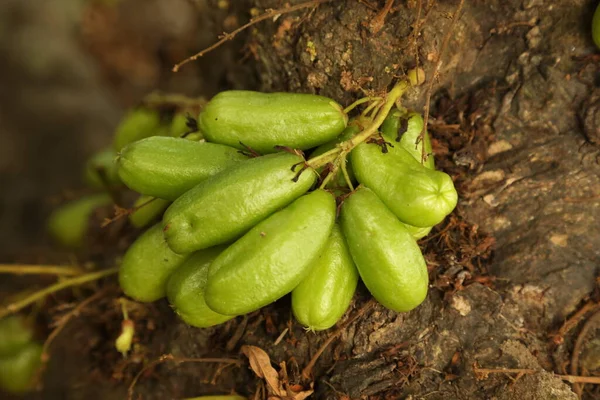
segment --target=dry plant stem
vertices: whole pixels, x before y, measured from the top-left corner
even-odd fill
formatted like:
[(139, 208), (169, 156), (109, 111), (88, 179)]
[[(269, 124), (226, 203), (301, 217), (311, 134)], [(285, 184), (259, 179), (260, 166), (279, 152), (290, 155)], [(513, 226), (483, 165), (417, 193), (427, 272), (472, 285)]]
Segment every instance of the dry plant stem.
[(313, 6), (332, 1), (333, 0), (311, 0), (294, 6), (268, 10), (258, 17), (252, 19), (247, 23), (230, 33), (224, 33), (217, 42), (194, 55), (186, 59), (175, 65), (172, 69), (173, 72), (177, 72), (182, 66), (203, 56), (209, 52), (217, 48), (227, 41), (232, 40), (236, 35), (259, 22), (279, 16), (279, 15), (296, 11)]
[(173, 106), (184, 110), (189, 109), (198, 111), (206, 104), (206, 100), (202, 98), (190, 98), (186, 96), (177, 94), (166, 94), (155, 92), (145, 97), (142, 102), (145, 105), (151, 108), (165, 106)]
[(85, 283), (94, 281), (109, 276), (118, 272), (118, 267), (82, 275), (62, 281), (47, 287), (36, 292), (19, 301), (13, 303), (4, 308), (0, 309), (0, 318), (1, 318), (18, 311), (39, 300), (51, 294), (70, 287), (78, 286)]
[[(534, 374), (542, 372), (542, 370), (526, 369), (510, 369), (500, 368), (496, 369), (480, 368), (474, 365), (474, 372), (483, 376), (490, 374), (498, 373), (511, 374), (513, 373), (522, 375), (529, 374)], [(564, 375), (552, 374), (556, 377), (562, 380), (572, 383), (581, 383), (600, 384), (600, 377), (585, 376), (569, 375)]]
[(574, 328), (587, 313), (600, 307), (600, 305), (594, 301), (589, 301), (583, 306), (573, 315), (565, 322), (554, 336), (561, 339), (573, 328)]
[(128, 400), (133, 400), (134, 390), (135, 386), (143, 373), (157, 365), (167, 361), (172, 361), (178, 364), (188, 362), (211, 363), (234, 364), (238, 365), (242, 365), (242, 361), (237, 359), (225, 358), (176, 358), (170, 354), (164, 354), (157, 359), (152, 361), (139, 371), (132, 381), (128, 389)]
[[(442, 44), (438, 53), (438, 59), (432, 76), (429, 82), (427, 90), (426, 102), (424, 108), (423, 128), (416, 141), (417, 146), (422, 140), (423, 142), (427, 128), (430, 110), (431, 97), (434, 83), (437, 79), (442, 63), (443, 54), (448, 46), (451, 36), (457, 21), (459, 19), (459, 15), (464, 5), (464, 0), (460, 0), (460, 1), (454, 14), (448, 31), (444, 37)], [(427, 159), (427, 155), (425, 151), (425, 146), (422, 146), (421, 159), (423, 164)]]
[(8, 273), (18, 275), (25, 275), (30, 274), (41, 275), (50, 274), (48, 275), (71, 276), (83, 274), (83, 270), (78, 267), (73, 267), (53, 265), (38, 265), (16, 264), (0, 264), (0, 273)]
[(113, 288), (107, 288), (97, 292), (91, 296), (81, 302), (72, 310), (61, 318), (57, 326), (50, 334), (44, 343), (43, 347), (42, 356), (42, 362), (46, 363), (49, 359), (49, 350), (50, 346), (54, 340), (58, 335), (66, 326), (70, 320), (79, 315), (81, 311), (93, 302), (100, 299), (110, 290)]
[(308, 380), (310, 376), (315, 365), (319, 358), (325, 350), (347, 327), (353, 323), (365, 313), (369, 309), (375, 304), (375, 301), (372, 299), (366, 303), (358, 310), (354, 316), (349, 319), (344, 323), (332, 334), (326, 340), (313, 356), (307, 365), (302, 372), (302, 377)]
[[(579, 355), (584, 342), (587, 336), (590, 331), (600, 320), (600, 311), (595, 313), (587, 320), (577, 338), (573, 349), (571, 363), (570, 367), (571, 375), (577, 375), (579, 367)], [(583, 391), (583, 385), (574, 382), (573, 387), (574, 392), (581, 398)]]

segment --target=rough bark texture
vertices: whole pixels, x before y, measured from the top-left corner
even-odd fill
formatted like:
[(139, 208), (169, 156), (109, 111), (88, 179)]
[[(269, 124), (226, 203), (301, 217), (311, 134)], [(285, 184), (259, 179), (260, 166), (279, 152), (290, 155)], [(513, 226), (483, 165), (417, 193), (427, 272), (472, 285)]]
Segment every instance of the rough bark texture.
[[(257, 345), (268, 353), (275, 366), (285, 362), (290, 383), (309, 388), (314, 382), (315, 398), (448, 399), (577, 399), (569, 387), (550, 372), (565, 374), (580, 324), (554, 342), (550, 335), (594, 293), (600, 260), (600, 139), (598, 69), (589, 27), (594, 6), (590, 0), (466, 1), (447, 48), (434, 92), (431, 125), (437, 164), (454, 177), (462, 199), (453, 216), (422, 245), (430, 266), (432, 287), (425, 303), (411, 313), (397, 314), (377, 305), (348, 325), (319, 358), (310, 379), (301, 379), (302, 370), (333, 330), (310, 334), (292, 320), (288, 299), (214, 329), (195, 329), (178, 322), (165, 302), (134, 308), (139, 347), (135, 357), (123, 362), (111, 347), (121, 321), (115, 299), (104, 299), (65, 330), (54, 347), (43, 392), (31, 398), (122, 398), (142, 363), (166, 353), (179, 357), (238, 357), (241, 345)], [(43, 198), (77, 185), (79, 177), (73, 173), (91, 151), (107, 143), (124, 105), (132, 105), (147, 91), (156, 88), (209, 97), (222, 87), (318, 93), (348, 105), (366, 91), (381, 92), (418, 59), (430, 78), (457, 1), (439, 1), (420, 12), (425, 21), (417, 36), (414, 26), (419, 1), (397, 1), (380, 26), (376, 17), (384, 2), (336, 1), (259, 23), (235, 40), (172, 76), (167, 69), (189, 52), (210, 44), (218, 32), (235, 28), (248, 19), (250, 7), (278, 8), (281, 1), (229, 2), (229, 9), (218, 8), (215, 2), (155, 1), (123, 0), (116, 9), (97, 4), (65, 8), (71, 2), (56, 0), (29, 7), (26, 2), (8, 1), (0, 7), (0, 32), (12, 32), (0, 39), (2, 63), (0, 174), (3, 187), (1, 236), (3, 258), (31, 260), (40, 251), (27, 251), (42, 240)], [(246, 366), (221, 368), (206, 363), (164, 364), (144, 373), (134, 391), (145, 399), (183, 398), (203, 394), (236, 392), (251, 396), (265, 385)], [(580, 359), (588, 374), (598, 373), (598, 344), (586, 339)], [(475, 368), (519, 368), (541, 370), (512, 380), (504, 373), (475, 374)], [(425, 98), (425, 89), (408, 95), (405, 105), (421, 111)], [(369, 300), (368, 291), (360, 286), (348, 319)], [(583, 397), (593, 398), (599, 394), (588, 385)], [(284, 329), (289, 329), (282, 341), (274, 344)], [(56, 41), (42, 40), (51, 31)]]

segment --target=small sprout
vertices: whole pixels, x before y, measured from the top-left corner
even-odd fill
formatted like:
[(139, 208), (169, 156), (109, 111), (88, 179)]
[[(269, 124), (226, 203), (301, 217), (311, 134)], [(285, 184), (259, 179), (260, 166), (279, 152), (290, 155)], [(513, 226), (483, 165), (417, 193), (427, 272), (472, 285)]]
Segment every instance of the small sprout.
[(135, 331), (135, 327), (133, 322), (128, 317), (128, 312), (126, 306), (127, 299), (121, 298), (120, 301), (124, 320), (122, 321), (121, 332), (118, 338), (116, 339), (115, 344), (116, 349), (126, 358), (127, 354), (131, 349), (133, 338)]

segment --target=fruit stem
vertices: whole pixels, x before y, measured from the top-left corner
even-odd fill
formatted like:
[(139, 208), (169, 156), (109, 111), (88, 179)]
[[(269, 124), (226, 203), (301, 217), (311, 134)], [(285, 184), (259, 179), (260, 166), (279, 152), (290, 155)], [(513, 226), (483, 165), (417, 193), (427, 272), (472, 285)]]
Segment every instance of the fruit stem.
[(382, 97), (365, 97), (360, 99), (359, 99), (344, 109), (343, 112), (347, 114), (359, 105), (364, 103), (367, 102), (377, 100), (382, 100)]
[(4, 308), (0, 308), (0, 319), (6, 316), (16, 312), (41, 299), (48, 295), (52, 294), (66, 288), (81, 285), (81, 284), (97, 280), (110, 275), (117, 273), (120, 268), (111, 268), (105, 270), (86, 274), (62, 281), (35, 292), (21, 300), (8, 305)]

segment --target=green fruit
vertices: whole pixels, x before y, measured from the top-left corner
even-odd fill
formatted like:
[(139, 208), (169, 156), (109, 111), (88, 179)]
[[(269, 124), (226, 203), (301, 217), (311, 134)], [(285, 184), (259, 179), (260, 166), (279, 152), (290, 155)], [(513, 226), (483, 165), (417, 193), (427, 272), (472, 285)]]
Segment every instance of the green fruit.
[(171, 203), (170, 201), (145, 195), (141, 195), (132, 206), (137, 209), (130, 214), (128, 218), (132, 225), (137, 228), (141, 228), (145, 227), (159, 218)]
[(21, 351), (31, 340), (33, 335), (32, 331), (21, 316), (8, 316), (0, 320), (0, 358), (11, 356)]
[(18, 394), (26, 392), (32, 389), (36, 375), (41, 365), (42, 346), (32, 341), (17, 353), (8, 357), (0, 358), (0, 388), (11, 393)]
[(121, 151), (117, 162), (119, 176), (125, 185), (139, 193), (168, 200), (174, 200), (193, 187), (207, 178), (216, 174), (247, 158), (235, 149), (224, 145), (202, 142), (198, 142), (176, 138), (155, 136), (138, 141), (127, 146)]
[(114, 137), (113, 146), (114, 150), (118, 152), (124, 147), (129, 144), (147, 137), (158, 135), (164, 135), (168, 133), (161, 125), (160, 116), (156, 111), (142, 108), (138, 108), (130, 111), (124, 116), (116, 130)]
[(218, 94), (206, 105), (199, 118), (199, 128), (208, 141), (224, 144), (242, 149), (247, 146), (261, 153), (271, 153), (277, 151), (275, 146), (285, 146), (296, 149), (309, 149), (332, 140), (346, 128), (347, 116), (340, 105), (326, 97), (309, 94), (285, 93), (262, 93), (250, 91), (226, 91)]
[(395, 146), (399, 143), (401, 147), (405, 149), (416, 161), (421, 162), (423, 145), (425, 146), (425, 154), (429, 155), (423, 165), (430, 169), (435, 169), (434, 158), (432, 154), (432, 148), (429, 134), (425, 132), (424, 140), (417, 145), (416, 142), (423, 128), (424, 121), (420, 114), (412, 112), (406, 115), (401, 111), (395, 108), (387, 117), (381, 127), (381, 132), (385, 139)]
[(84, 172), (84, 179), (88, 185), (94, 188), (105, 188), (106, 185), (117, 185), (121, 183), (117, 173), (117, 166), (115, 162), (117, 155), (115, 151), (111, 149), (106, 149), (95, 154), (87, 161)]
[(165, 212), (163, 219), (166, 240), (174, 252), (187, 253), (225, 243), (236, 239), (269, 215), (288, 204), (309, 190), (315, 180), (315, 173), (311, 168), (302, 172), (294, 182), (297, 172), (292, 171), (294, 165), (305, 162), (301, 157), (283, 152), (251, 159), (241, 162), (227, 170), (204, 181), (177, 199)]
[(408, 224), (404, 224), (404, 225), (407, 230), (415, 240), (418, 240), (428, 235), (432, 229), (432, 227), (431, 226), (427, 227), (416, 227)]
[(308, 274), (315, 260), (322, 252), (333, 227), (336, 211), (335, 200), (331, 194), (323, 190), (316, 190), (298, 199), (285, 208), (259, 223), (217, 257), (210, 267), (205, 295), (208, 306), (216, 312), (227, 315), (239, 315), (251, 312), (271, 303), (293, 290)]
[(208, 276), (209, 266), (214, 260), (226, 247), (218, 246), (209, 249), (201, 250), (195, 253), (182, 265), (175, 271), (169, 279), (167, 286), (167, 296), (169, 301), (177, 314), (185, 323), (200, 328), (213, 326), (224, 322), (232, 318), (232, 316), (227, 316), (214, 312), (206, 305), (204, 293)]
[(171, 137), (179, 138), (185, 135), (196, 131), (189, 126), (188, 125), (188, 114), (184, 113), (179, 113), (174, 116), (172, 120), (169, 128), (169, 132)]
[(83, 197), (70, 202), (56, 209), (50, 216), (48, 220), (47, 227), (48, 232), (55, 240), (64, 246), (74, 248), (79, 247), (83, 245), (88, 226), (89, 219), (95, 209), (112, 204), (112, 199), (106, 194), (100, 194)]
[(142, 234), (129, 248), (125, 254), (119, 272), (119, 283), (125, 294), (138, 301), (151, 302), (166, 296), (166, 285), (171, 273), (186, 261), (190, 255), (179, 255), (170, 250), (164, 239), (161, 223), (155, 225)]
[(598, 48), (600, 48), (600, 4), (599, 4), (596, 9), (593, 17), (592, 26), (592, 36), (595, 43)]
[(415, 240), (404, 226), (371, 190), (361, 187), (344, 201), (341, 210), (341, 227), (362, 280), (376, 300), (391, 310), (403, 312), (413, 309), (423, 302), (426, 296), (428, 287), (428, 275), (425, 261)]
[(452, 179), (445, 173), (425, 168), (400, 146), (388, 147), (388, 152), (384, 153), (379, 145), (372, 143), (361, 143), (351, 153), (351, 161), (358, 181), (365, 186), (373, 190), (385, 204), (403, 222), (418, 227), (428, 227), (436, 225), (444, 219), (456, 206), (458, 197)]
[(310, 274), (292, 291), (292, 307), (294, 315), (298, 321), (312, 330), (323, 330), (332, 327), (343, 315), (349, 306), (356, 288), (358, 280), (358, 273), (350, 254), (344, 238), (338, 225), (335, 225), (324, 250), (311, 268)]

